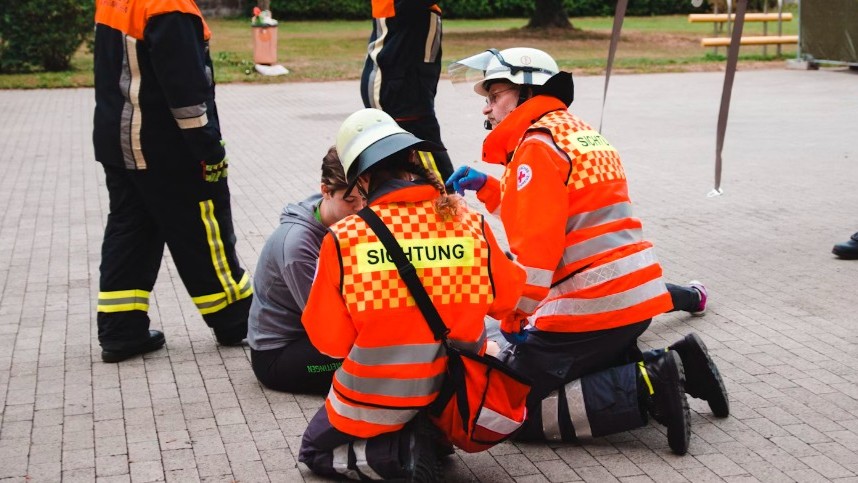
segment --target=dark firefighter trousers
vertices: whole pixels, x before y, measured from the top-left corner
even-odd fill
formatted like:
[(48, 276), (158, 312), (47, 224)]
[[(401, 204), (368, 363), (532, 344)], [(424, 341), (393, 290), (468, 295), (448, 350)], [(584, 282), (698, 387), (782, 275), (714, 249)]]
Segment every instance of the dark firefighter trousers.
[(338, 430), (332, 426), (328, 418), (326, 407), (323, 405), (309, 423), (303, 436), (298, 460), (305, 464), (315, 473), (321, 476), (335, 479), (348, 478), (356, 480), (402, 478), (404, 474), (403, 467), (410, 438), (411, 424), (401, 430), (382, 434), (366, 439), (361, 439)]
[(102, 247), (97, 321), (99, 330), (98, 336), (103, 349), (119, 351), (135, 346), (148, 337), (149, 319), (148, 314), (149, 300), (160, 266), (165, 244), (169, 249), (182, 281), (208, 326), (213, 328), (218, 336), (230, 337), (245, 329), (253, 290), (249, 276), (240, 266), (235, 251), (235, 239), (230, 206), (230, 196), (226, 179), (213, 183), (203, 181), (198, 165), (159, 171), (147, 170), (136, 171), (104, 165), (109, 199), (109, 211)]
[(617, 328), (581, 333), (557, 333), (533, 331), (523, 344), (512, 346), (504, 355), (508, 364), (532, 378), (533, 386), (528, 402), (528, 418), (523, 429), (514, 437), (523, 441), (561, 441), (568, 442), (586, 438), (604, 436), (641, 427), (647, 423), (644, 399), (648, 397), (637, 362), (644, 360), (636, 340), (648, 328), (651, 319)]

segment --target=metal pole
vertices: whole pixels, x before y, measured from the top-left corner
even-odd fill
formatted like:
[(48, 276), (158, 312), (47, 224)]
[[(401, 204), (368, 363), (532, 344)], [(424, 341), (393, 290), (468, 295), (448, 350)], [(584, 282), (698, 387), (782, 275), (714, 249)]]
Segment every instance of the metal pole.
[(731, 36), (731, 42), (728, 48), (728, 52), (725, 76), (717, 125), (716, 142), (715, 187), (707, 196), (717, 196), (723, 193), (721, 188), (722, 154), (733, 85), (738, 58), (746, 8), (748, 0), (738, 0), (735, 28)]
[[(768, 21), (763, 21), (763, 35), (767, 37), (768, 29)], [(769, 0), (764, 0), (763, 5), (763, 14), (768, 13), (768, 6)], [(767, 45), (764, 44), (762, 47), (763, 47), (763, 56), (767, 56)]]
[[(783, 4), (783, 0), (778, 0), (778, 36), (782, 36), (782, 26)], [(776, 50), (779, 57), (781, 56), (782, 52), (781, 50), (782, 48), (781, 44), (778, 44)]]

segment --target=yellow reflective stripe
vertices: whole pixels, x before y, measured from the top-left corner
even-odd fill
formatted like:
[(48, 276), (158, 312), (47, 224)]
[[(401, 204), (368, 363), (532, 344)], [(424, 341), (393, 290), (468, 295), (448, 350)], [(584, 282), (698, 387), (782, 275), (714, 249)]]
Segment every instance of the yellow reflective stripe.
[(241, 279), (238, 284), (238, 288), (239, 292), (238, 300), (244, 299), (249, 296), (253, 293), (253, 288), (247, 271), (245, 271)]
[(654, 395), (654, 390), (647, 372), (644, 365), (644, 361), (638, 362), (639, 367), (643, 378), (648, 388), (649, 395)]
[[(227, 296), (224, 292), (194, 297), (192, 299), (201, 314), (209, 314), (223, 309), (228, 305)], [(253, 292), (248, 273), (246, 271), (238, 285), (239, 295), (236, 300), (240, 300), (250, 296)]]
[(221, 283), (227, 298), (227, 303), (232, 303), (238, 299), (239, 291), (233, 279), (226, 257), (224, 245), (220, 235), (219, 225), (214, 215), (214, 207), (212, 199), (200, 202), (201, 216), (207, 235), (207, 241), (209, 245), (212, 262), (217, 276)]
[(428, 170), (434, 172), (438, 179), (439, 180), (444, 181), (437, 167), (434, 156), (431, 152), (421, 151), (417, 151), (419, 157), (424, 167)]
[(135, 310), (148, 311), (149, 306), (148, 301), (150, 292), (142, 290), (133, 289), (129, 290), (106, 292), (99, 292), (97, 308), (98, 312), (110, 313), (125, 312)]

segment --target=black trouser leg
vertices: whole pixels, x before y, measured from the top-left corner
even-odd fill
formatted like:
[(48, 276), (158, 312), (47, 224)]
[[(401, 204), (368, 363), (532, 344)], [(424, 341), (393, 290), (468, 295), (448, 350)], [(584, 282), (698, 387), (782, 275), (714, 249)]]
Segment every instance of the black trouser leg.
[(109, 211), (102, 244), (97, 318), (99, 342), (104, 350), (120, 352), (136, 346), (149, 337), (149, 322), (148, 312), (149, 298), (155, 283), (163, 254), (164, 240), (154, 220), (146, 208), (142, 194), (131, 179), (132, 173), (123, 168), (104, 166), (106, 181), (109, 197)]
[(700, 304), (700, 294), (694, 289), (690, 287), (676, 285), (670, 283), (666, 283), (667, 288), (673, 303), (673, 309), (669, 312), (680, 311), (693, 312), (697, 310)]
[(360, 439), (342, 432), (333, 427), (328, 420), (326, 407), (322, 406), (308, 425), (303, 436), (298, 460), (307, 465), (314, 473), (328, 478), (373, 479), (399, 478), (403, 476), (403, 441), (407, 441), (406, 430), (383, 434), (367, 439)]
[(239, 263), (235, 248), (236, 238), (233, 225), (227, 179), (212, 183), (202, 181), (197, 164), (171, 170), (135, 172), (134, 179), (144, 194), (147, 208), (157, 222), (169, 248), (182, 281), (207, 324), (220, 336), (234, 332), (242, 337), (246, 334), (247, 319), (252, 294), (251, 279)]
[(339, 359), (334, 359), (320, 353), (311, 343), (308, 337), (291, 342), (282, 348), (261, 351), (251, 350), (251, 357), (252, 367), (258, 380), (268, 388), (285, 392), (323, 395), (328, 393), (331, 385), (334, 372), (343, 362)]
[(643, 389), (639, 386), (637, 364), (632, 363), (595, 373), (565, 384), (550, 392), (547, 397), (528, 405), (528, 419), (522, 430), (516, 435), (516, 439), (524, 441), (563, 441), (568, 442), (587, 438), (604, 436), (634, 429), (643, 426), (647, 421), (645, 413), (640, 404)]

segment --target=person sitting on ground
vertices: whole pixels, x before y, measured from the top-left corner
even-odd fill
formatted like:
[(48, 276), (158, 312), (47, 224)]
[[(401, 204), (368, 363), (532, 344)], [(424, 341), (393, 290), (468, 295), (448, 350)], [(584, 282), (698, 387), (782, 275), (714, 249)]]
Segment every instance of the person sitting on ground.
[(364, 207), (365, 201), (356, 193), (346, 194), (347, 182), (335, 147), (331, 147), (322, 160), (320, 192), (298, 203), (285, 205), (280, 217), (280, 224), (266, 242), (261, 252), (253, 280), (257, 292), (250, 309), (247, 338), (251, 351), (251, 364), (256, 377), (263, 385), (274, 390), (297, 393), (325, 394), (330, 387), (334, 371), (340, 366), (342, 360), (325, 356), (312, 346), (302, 323), (301, 319), (311, 287), (320, 248), (328, 227)]
[[(425, 409), (437, 398), (447, 369), (446, 349), (435, 337), (379, 239), (363, 218), (354, 214), (332, 225), (322, 244), (317, 272), (302, 320), (312, 343), (325, 355), (346, 359), (336, 372), (325, 403), (307, 425), (298, 458), (314, 472), (325, 477), (363, 479), (401, 478), (407, 481), (439, 481), (438, 451), (445, 448), (432, 438), (441, 432), (429, 421)], [(447, 341), (458, 348), (482, 354), (485, 349), (484, 316), (502, 318), (511, 313), (524, 285), (524, 271), (504, 256), (482, 215), (469, 211), (461, 197), (446, 195), (443, 182), (421, 163), (415, 151), (432, 151), (441, 148), (404, 131), (388, 114), (376, 109), (364, 109), (349, 116), (338, 131), (337, 146), (349, 182), (346, 197), (353, 187), (366, 195), (369, 206), (411, 256), (411, 263), (448, 330)]]

